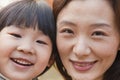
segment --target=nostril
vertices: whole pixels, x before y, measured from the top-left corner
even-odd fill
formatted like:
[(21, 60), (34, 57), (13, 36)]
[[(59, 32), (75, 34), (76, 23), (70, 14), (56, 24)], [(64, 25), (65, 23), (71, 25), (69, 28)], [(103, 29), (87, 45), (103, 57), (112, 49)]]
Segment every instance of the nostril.
[(91, 53), (91, 49), (89, 48), (87, 48), (86, 53), (89, 54)]
[(73, 53), (74, 53), (78, 56), (88, 55), (92, 52), (91, 51), (90, 47), (84, 44), (79, 45), (81, 44), (78, 45), (78, 44), (74, 46), (73, 49)]
[(29, 54), (33, 54), (34, 52), (34, 48), (33, 48), (29, 46), (21, 46), (17, 47), (17, 50), (21, 52)]

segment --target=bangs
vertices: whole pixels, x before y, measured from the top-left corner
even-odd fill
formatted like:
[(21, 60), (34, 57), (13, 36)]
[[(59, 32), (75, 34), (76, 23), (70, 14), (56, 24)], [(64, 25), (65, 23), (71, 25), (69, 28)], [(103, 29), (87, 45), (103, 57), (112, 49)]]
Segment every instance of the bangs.
[(25, 0), (24, 2), (22, 1), (14, 3), (10, 5), (3, 9), (0, 13), (0, 30), (6, 26), (10, 27), (8, 26), (12, 25), (16, 25), (16, 27), (22, 27), (33, 28), (33, 29), (37, 28), (43, 32), (43, 33), (47, 35), (53, 32), (51, 31), (54, 31), (53, 28), (54, 30), (53, 26), (55, 26), (54, 23), (53, 15), (51, 10), (49, 6), (48, 7), (47, 3), (41, 1), (40, 0), (38, 4), (37, 2), (30, 0)]

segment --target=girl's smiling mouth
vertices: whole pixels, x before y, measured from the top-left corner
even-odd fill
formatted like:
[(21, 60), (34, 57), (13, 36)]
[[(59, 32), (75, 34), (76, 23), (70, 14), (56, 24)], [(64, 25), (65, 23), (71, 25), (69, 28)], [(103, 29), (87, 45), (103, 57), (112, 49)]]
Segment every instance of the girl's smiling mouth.
[(24, 66), (31, 66), (35, 64), (30, 61), (26, 59), (22, 58), (10, 58), (14, 63)]

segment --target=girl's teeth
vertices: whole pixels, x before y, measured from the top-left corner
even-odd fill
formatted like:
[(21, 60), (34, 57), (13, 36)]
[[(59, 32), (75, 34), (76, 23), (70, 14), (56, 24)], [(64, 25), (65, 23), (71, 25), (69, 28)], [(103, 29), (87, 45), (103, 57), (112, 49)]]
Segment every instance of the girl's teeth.
[(31, 64), (31, 63), (21, 60), (19, 60), (15, 59), (16, 62), (23, 64)]
[(17, 58), (11, 58), (12, 61), (20, 65), (25, 66), (32, 66), (34, 64), (29, 61), (23, 59)]

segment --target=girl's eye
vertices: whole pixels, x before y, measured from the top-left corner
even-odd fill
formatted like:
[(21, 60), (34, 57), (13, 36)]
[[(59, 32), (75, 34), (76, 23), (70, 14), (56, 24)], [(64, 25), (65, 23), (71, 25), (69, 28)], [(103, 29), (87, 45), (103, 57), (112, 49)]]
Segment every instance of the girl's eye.
[(40, 44), (45, 44), (46, 46), (47, 43), (43, 41), (39, 40), (35, 41)]
[(9, 34), (17, 38), (21, 38), (22, 36), (18, 34), (13, 33)]
[(97, 31), (92, 34), (94, 36), (105, 36), (105, 33), (100, 31)]

